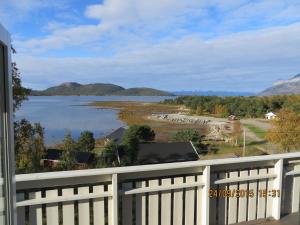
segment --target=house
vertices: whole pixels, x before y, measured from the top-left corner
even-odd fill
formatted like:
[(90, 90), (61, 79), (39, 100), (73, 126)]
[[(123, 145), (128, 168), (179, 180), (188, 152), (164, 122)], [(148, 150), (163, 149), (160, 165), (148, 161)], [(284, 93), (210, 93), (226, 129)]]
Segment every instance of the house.
[[(41, 164), (49, 168), (56, 168), (61, 159), (63, 152), (63, 150), (55, 149), (47, 149), (45, 158), (41, 160)], [(72, 154), (74, 154), (74, 158), (76, 163), (79, 167), (84, 167), (94, 162), (95, 160), (95, 153), (76, 151), (72, 151)]]
[(109, 142), (113, 140), (117, 145), (120, 145), (121, 144), (122, 138), (126, 130), (124, 127), (121, 127), (117, 129), (108, 135), (104, 138), (104, 143), (105, 145)]
[(275, 113), (272, 112), (268, 112), (270, 113), (265, 114), (265, 118), (269, 120), (275, 119), (277, 117)]
[(229, 121), (235, 121), (237, 119), (235, 115), (230, 115), (228, 118)]
[[(166, 142), (162, 143), (156, 142), (151, 142), (147, 143), (140, 143), (137, 158), (137, 164), (141, 165), (146, 164), (156, 164), (165, 163), (178, 162), (191, 161), (195, 161), (199, 160), (199, 156), (196, 150), (191, 142)], [(124, 153), (120, 152), (122, 150), (118, 150), (118, 155), (121, 161), (124, 156)]]

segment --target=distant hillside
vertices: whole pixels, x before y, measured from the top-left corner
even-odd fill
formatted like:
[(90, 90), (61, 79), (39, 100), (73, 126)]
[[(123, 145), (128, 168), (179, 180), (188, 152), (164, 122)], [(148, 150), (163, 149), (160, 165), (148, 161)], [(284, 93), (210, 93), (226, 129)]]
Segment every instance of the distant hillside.
[(276, 82), (272, 87), (269, 88), (258, 94), (262, 96), (281, 95), (298, 94), (300, 94), (300, 73), (292, 78), (287, 80), (281, 80)]
[(257, 94), (250, 92), (238, 92), (220, 91), (177, 91), (172, 93), (176, 94), (174, 95), (185, 96), (222, 96), (253, 96)]
[(132, 88), (126, 89), (120, 86), (112, 84), (94, 83), (96, 84), (87, 84), (85, 85), (73, 82), (67, 82), (69, 83), (64, 83), (57, 86), (51, 87), (45, 90), (39, 91), (33, 90), (30, 95), (37, 96), (50, 96), (59, 95), (63, 96), (76, 95), (99, 96), (110, 96), (114, 95), (125, 96), (168, 96), (173, 94), (167, 92), (155, 89), (147, 88)]

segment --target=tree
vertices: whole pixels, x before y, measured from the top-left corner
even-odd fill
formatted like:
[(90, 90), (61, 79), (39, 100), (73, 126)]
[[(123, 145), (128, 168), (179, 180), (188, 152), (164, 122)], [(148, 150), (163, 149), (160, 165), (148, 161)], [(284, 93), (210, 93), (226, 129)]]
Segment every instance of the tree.
[(74, 156), (74, 152), (76, 145), (74, 140), (73, 139), (70, 131), (67, 131), (63, 140), (62, 147), (63, 152), (62, 155), (59, 165), (60, 168), (64, 170), (69, 170), (73, 169), (76, 163), (75, 157)]
[(95, 146), (95, 140), (92, 132), (88, 131), (85, 131), (81, 132), (79, 139), (78, 137), (77, 145), (77, 149), (81, 151), (86, 151), (90, 152), (94, 150)]
[(277, 114), (277, 118), (272, 121), (272, 128), (268, 131), (267, 136), (267, 140), (276, 144), (285, 151), (288, 152), (291, 150), (296, 149), (300, 144), (300, 116), (296, 114), (293, 110), (289, 109), (281, 109)]
[(117, 154), (118, 147), (115, 141), (109, 141), (105, 146), (100, 158), (99, 158), (98, 162), (97, 167), (109, 167), (116, 166), (118, 165)]
[(217, 105), (214, 106), (213, 113), (219, 116), (220, 116), (224, 117), (228, 115), (228, 110), (226, 106), (217, 104)]
[(196, 112), (197, 113), (195, 114), (200, 116), (204, 114), (205, 110), (202, 106), (197, 106)]
[(36, 172), (40, 170), (40, 161), (45, 153), (45, 149), (43, 140), (44, 138), (44, 131), (39, 122), (33, 125), (25, 119), (23, 119), (15, 122), (14, 125), (16, 160), (16, 170), (18, 174), (20, 172), (25, 173), (32, 172)]
[(21, 105), (23, 101), (28, 99), (28, 97), (26, 97), (30, 94), (31, 90), (23, 87), (21, 81), (19, 69), (18, 70), (17, 65), (14, 61), (12, 64), (12, 74), (13, 92), (13, 108), (15, 112)]
[(153, 141), (155, 138), (155, 133), (151, 128), (150, 126), (146, 125), (131, 125), (126, 131), (124, 135), (129, 135), (134, 136), (140, 141)]
[(233, 127), (232, 136), (234, 140), (236, 147), (238, 144), (238, 140), (241, 136), (243, 131), (241, 127), (241, 124), (239, 120), (238, 120), (234, 122)]
[(174, 141), (187, 142), (191, 141), (194, 142), (198, 142), (202, 139), (201, 138), (198, 132), (199, 131), (197, 131), (193, 129), (187, 129), (176, 132), (172, 137), (173, 142)]
[(126, 159), (122, 160), (125, 161), (128, 163), (132, 164), (136, 161), (138, 153), (138, 149), (139, 139), (136, 134), (136, 133), (131, 131), (130, 128), (124, 133), (124, 135), (121, 142), (121, 147), (119, 147), (123, 150)]

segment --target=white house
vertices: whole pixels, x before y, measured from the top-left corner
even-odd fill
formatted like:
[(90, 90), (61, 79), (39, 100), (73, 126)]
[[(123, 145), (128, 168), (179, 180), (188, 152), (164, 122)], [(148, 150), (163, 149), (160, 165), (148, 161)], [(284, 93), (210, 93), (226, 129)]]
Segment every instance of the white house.
[(265, 114), (265, 118), (269, 120), (275, 119), (276, 118), (276, 114), (272, 112), (268, 112), (270, 113)]

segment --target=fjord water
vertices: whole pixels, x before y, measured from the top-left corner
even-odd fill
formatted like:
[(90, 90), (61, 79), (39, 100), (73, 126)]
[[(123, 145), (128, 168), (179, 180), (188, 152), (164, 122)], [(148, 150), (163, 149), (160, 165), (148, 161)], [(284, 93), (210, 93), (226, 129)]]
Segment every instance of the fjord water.
[(86, 130), (93, 131), (95, 138), (103, 137), (121, 126), (125, 125), (122, 121), (118, 120), (118, 110), (99, 108), (88, 106), (88, 103), (95, 101), (132, 101), (153, 102), (157, 102), (174, 97), (146, 96), (31, 96), (28, 101), (25, 101), (20, 109), (16, 113), (15, 119), (18, 120), (24, 118), (33, 123), (36, 122), (40, 122), (45, 129), (45, 141), (48, 146), (58, 142), (62, 140), (66, 131), (71, 130), (73, 138), (77, 138), (82, 131)]

